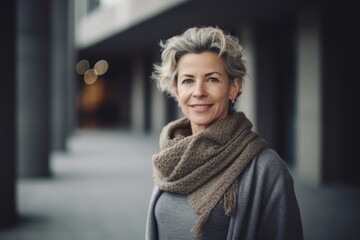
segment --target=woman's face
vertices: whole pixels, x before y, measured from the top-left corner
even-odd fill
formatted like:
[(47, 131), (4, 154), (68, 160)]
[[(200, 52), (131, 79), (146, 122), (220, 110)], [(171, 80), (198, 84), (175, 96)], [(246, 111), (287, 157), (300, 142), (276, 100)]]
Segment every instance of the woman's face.
[(235, 79), (233, 84), (230, 85), (227, 73), (225, 72), (223, 59), (218, 57), (217, 53), (208, 51), (200, 53), (187, 53), (180, 58), (178, 64), (178, 73), (177, 86), (175, 90), (175, 94), (183, 113), (190, 121), (193, 134), (195, 134), (208, 126), (216, 120), (223, 119), (228, 115), (228, 108), (229, 100), (234, 99), (240, 89), (241, 85), (240, 79)]

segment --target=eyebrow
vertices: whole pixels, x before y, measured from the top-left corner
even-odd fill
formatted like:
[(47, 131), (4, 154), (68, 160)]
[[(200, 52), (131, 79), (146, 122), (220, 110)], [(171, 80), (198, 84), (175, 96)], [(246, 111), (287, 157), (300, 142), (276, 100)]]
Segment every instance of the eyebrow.
[(207, 76), (205, 77), (215, 74), (217, 74), (221, 76), (223, 75), (218, 72), (211, 72), (204, 75)]
[[(218, 72), (211, 72), (206, 74), (205, 73), (205, 77), (206, 77), (210, 76), (214, 74), (217, 74), (221, 76), (223, 75)], [(193, 75), (189, 74), (182, 74), (184, 75), (180, 75), (180, 77), (193, 77)]]

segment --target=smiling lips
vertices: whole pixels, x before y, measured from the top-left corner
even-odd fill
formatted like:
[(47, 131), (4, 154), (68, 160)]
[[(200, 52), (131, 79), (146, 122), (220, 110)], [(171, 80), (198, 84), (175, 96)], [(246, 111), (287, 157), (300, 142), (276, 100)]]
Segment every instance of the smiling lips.
[(189, 104), (189, 106), (195, 110), (200, 111), (204, 111), (210, 108), (213, 104)]

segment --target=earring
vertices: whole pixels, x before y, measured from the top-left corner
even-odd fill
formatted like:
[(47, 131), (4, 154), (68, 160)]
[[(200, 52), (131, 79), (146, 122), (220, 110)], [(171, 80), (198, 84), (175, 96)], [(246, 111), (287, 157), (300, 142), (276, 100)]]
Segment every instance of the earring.
[(236, 103), (235, 102), (235, 99), (231, 99), (232, 104)]

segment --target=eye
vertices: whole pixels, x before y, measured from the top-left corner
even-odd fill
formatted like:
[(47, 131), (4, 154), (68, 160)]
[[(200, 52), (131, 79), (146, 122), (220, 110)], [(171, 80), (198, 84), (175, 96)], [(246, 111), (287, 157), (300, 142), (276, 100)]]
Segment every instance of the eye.
[(184, 84), (189, 84), (193, 82), (193, 80), (191, 79), (184, 79), (184, 81), (183, 79), (181, 83)]
[(209, 82), (217, 82), (220, 80), (218, 78), (214, 77), (208, 77), (207, 80)]

